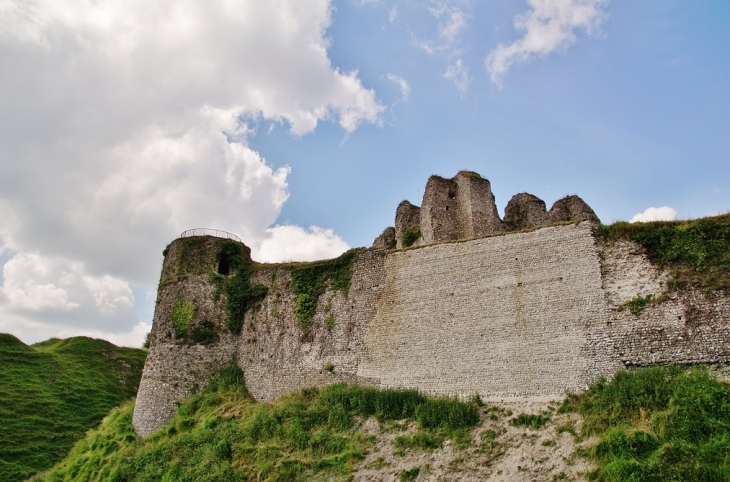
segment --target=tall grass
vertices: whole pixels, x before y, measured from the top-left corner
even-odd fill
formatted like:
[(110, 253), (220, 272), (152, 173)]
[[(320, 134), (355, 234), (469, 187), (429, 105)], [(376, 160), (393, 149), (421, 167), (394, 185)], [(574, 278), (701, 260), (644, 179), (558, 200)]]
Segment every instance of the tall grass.
[(591, 476), (591, 480), (608, 481), (686, 481), (701, 482), (730, 481), (730, 391), (727, 386), (715, 380), (705, 368), (696, 367), (689, 372), (677, 367), (653, 367), (640, 369), (635, 372), (619, 372), (610, 383), (599, 381), (584, 394), (568, 397), (561, 411), (575, 410), (583, 416), (584, 422), (582, 436), (597, 435), (600, 439), (586, 454), (597, 462), (599, 467)]
[(79, 337), (62, 340), (53, 339), (28, 347), (12, 335), (0, 334), (0, 442), (0, 482), (24, 480), (40, 470), (45, 470), (62, 459), (76, 442), (84, 437), (86, 431), (96, 426), (110, 410), (136, 394), (146, 354), (146, 350), (118, 347), (105, 341)]
[[(67, 459), (37, 480), (53, 481), (76, 480), (80, 476), (89, 481), (115, 480), (134, 481), (185, 480), (196, 481), (258, 480), (281, 481), (323, 479), (347, 479), (373, 442), (356, 431), (358, 421), (373, 416), (383, 420), (415, 419), (423, 427), (424, 434), (432, 434), (432, 440), (440, 440), (478, 422), (478, 409), (473, 405), (449, 399), (431, 399), (411, 390), (384, 390), (340, 384), (318, 389), (307, 389), (284, 397), (273, 403), (255, 403), (247, 396), (243, 383), (243, 375), (238, 367), (232, 367), (201, 393), (194, 395), (180, 407), (172, 423), (145, 441), (134, 436), (131, 427), (131, 405), (114, 412), (101, 427), (77, 445)], [(435, 423), (428, 417), (438, 417), (445, 422)]]

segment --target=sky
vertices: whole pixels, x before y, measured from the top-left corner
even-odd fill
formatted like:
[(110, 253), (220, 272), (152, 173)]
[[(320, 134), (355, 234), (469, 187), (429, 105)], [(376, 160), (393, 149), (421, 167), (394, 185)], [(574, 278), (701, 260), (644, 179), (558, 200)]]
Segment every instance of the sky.
[(429, 175), (451, 177), (464, 168), (490, 179), (500, 213), (514, 193), (530, 192), (550, 204), (568, 194), (579, 194), (604, 222), (694, 218), (730, 212), (730, 3), (725, 0), (283, 0), (0, 0), (0, 329), (30, 344), (49, 338), (82, 335), (104, 338), (121, 345), (140, 346), (151, 325), (164, 247), (188, 228), (206, 227), (235, 233), (250, 247), (255, 261), (313, 260), (334, 257), (351, 247), (368, 246), (394, 219), (396, 206), (404, 198), (419, 206)]

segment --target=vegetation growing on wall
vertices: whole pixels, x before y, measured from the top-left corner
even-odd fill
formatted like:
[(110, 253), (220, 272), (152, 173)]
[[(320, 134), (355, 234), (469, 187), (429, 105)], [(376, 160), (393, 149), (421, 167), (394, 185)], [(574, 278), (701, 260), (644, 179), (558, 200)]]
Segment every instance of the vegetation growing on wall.
[(226, 240), (221, 243), (221, 247), (216, 257), (217, 264), (223, 262), (229, 265), (233, 274), (229, 276), (210, 271), (210, 277), (216, 288), (214, 294), (215, 300), (219, 299), (221, 294), (225, 293), (228, 312), (227, 326), (232, 333), (239, 334), (243, 325), (245, 312), (255, 303), (263, 299), (267, 293), (267, 287), (261, 284), (250, 284), (251, 268), (250, 263), (246, 262), (242, 255), (242, 245), (232, 240)]
[(76, 446), (65, 460), (38, 480), (130, 481), (157, 481), (162, 480), (193, 481), (282, 480), (348, 480), (353, 470), (353, 465), (364, 457), (365, 452), (373, 449), (374, 437), (363, 436), (357, 429), (358, 421), (372, 416), (381, 421), (408, 420), (416, 422), (425, 438), (443, 439), (462, 435), (479, 422), (479, 412), (475, 405), (451, 399), (432, 399), (412, 390), (387, 390), (339, 384), (319, 389), (307, 389), (286, 396), (273, 403), (255, 403), (247, 396), (241, 370), (235, 366), (228, 369), (202, 392), (191, 397), (181, 406), (170, 425), (144, 440), (135, 436), (131, 422), (133, 406), (129, 404), (112, 412), (101, 426)]
[(292, 288), (296, 298), (296, 313), (299, 324), (304, 332), (309, 332), (319, 298), (324, 292), (328, 283), (332, 288), (340, 291), (347, 295), (349, 291), (352, 274), (352, 264), (356, 251), (350, 250), (336, 259), (299, 266), (292, 269)]
[(709, 290), (730, 290), (730, 213), (720, 216), (703, 218), (690, 221), (682, 221), (635, 223), (620, 222), (607, 226), (603, 225), (599, 227), (599, 233), (607, 239), (626, 238), (633, 240), (643, 245), (651, 262), (662, 268), (669, 268), (672, 274), (671, 284), (674, 289), (689, 285)]
[(401, 242), (403, 247), (409, 247), (413, 245), (421, 236), (421, 231), (420, 226), (416, 226), (416, 227), (405, 229), (401, 236)]
[(653, 302), (653, 296), (654, 295), (650, 294), (644, 297), (638, 295), (627, 302), (626, 305), (631, 313), (636, 316), (640, 315), (649, 303)]
[(195, 306), (193, 301), (189, 301), (177, 300), (173, 306), (171, 311), (171, 315), (174, 332), (177, 338), (182, 338), (186, 336), (193, 317), (195, 312)]
[(679, 367), (650, 367), (631, 372), (622, 371), (617, 373), (611, 382), (599, 381), (583, 394), (570, 396), (561, 408), (561, 412), (576, 411), (583, 417), (582, 439), (595, 434), (599, 441), (584, 453), (598, 464), (598, 469), (588, 476), (590, 480), (623, 482), (630, 481), (730, 481), (730, 388), (715, 380), (705, 368), (697, 367), (688, 372)]
[(66, 456), (74, 443), (83, 438), (86, 432), (99, 424), (103, 417), (113, 408), (136, 394), (147, 352), (141, 349), (118, 347), (106, 341), (81, 337), (54, 339), (28, 346), (9, 334), (0, 334), (0, 437), (0, 482), (22, 481), (42, 470), (46, 470)]
[(211, 256), (207, 251), (206, 246), (207, 238), (195, 236), (180, 239), (181, 245), (181, 251), (177, 258), (178, 264), (178, 269), (179, 277), (188, 274), (205, 274), (211, 261)]
[(483, 180), (484, 178), (479, 174), (473, 171), (463, 170), (465, 171), (460, 171), (459, 173), (471, 179), (476, 180)]
[(193, 327), (189, 331), (189, 336), (190, 340), (196, 343), (204, 345), (216, 342), (219, 337), (214, 324), (211, 320), (206, 318), (199, 324)]

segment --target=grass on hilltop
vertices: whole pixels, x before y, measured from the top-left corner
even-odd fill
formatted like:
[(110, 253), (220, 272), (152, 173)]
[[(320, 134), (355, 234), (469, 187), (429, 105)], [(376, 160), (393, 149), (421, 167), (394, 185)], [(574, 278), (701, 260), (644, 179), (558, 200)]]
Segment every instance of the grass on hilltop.
[(730, 290), (730, 214), (685, 221), (663, 221), (639, 223), (618, 222), (608, 226), (604, 225), (599, 227), (599, 233), (607, 239), (628, 238), (637, 242), (645, 248), (650, 261), (661, 268), (668, 268), (671, 274), (670, 287), (677, 289), (686, 286), (695, 286), (705, 290)]
[(64, 457), (76, 442), (84, 437), (86, 431), (96, 426), (110, 410), (136, 394), (146, 355), (146, 350), (118, 347), (103, 340), (78, 337), (61, 340), (53, 339), (30, 346), (24, 344), (12, 335), (0, 334), (0, 434), (0, 482), (24, 480), (36, 473), (52, 466)]

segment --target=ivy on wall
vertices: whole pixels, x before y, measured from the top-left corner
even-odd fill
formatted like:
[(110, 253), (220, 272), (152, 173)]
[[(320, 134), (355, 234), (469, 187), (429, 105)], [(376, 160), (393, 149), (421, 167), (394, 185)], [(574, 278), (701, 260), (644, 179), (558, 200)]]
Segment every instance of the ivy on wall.
[(186, 336), (192, 319), (195, 312), (195, 306), (193, 301), (189, 301), (177, 300), (173, 306), (171, 314), (173, 327), (176, 338), (182, 338)]
[(349, 291), (352, 275), (352, 264), (356, 251), (352, 250), (335, 259), (302, 266), (292, 269), (292, 288), (296, 298), (296, 315), (303, 332), (309, 332), (319, 298), (324, 292), (328, 283), (332, 288), (340, 291), (347, 295)]
[(211, 271), (210, 277), (215, 286), (214, 297), (217, 301), (224, 292), (226, 296), (226, 303), (228, 314), (227, 326), (232, 333), (239, 334), (243, 326), (245, 312), (255, 303), (263, 299), (267, 293), (267, 287), (261, 284), (251, 284), (250, 280), (251, 270), (250, 263), (244, 260), (242, 253), (242, 245), (232, 240), (224, 240), (217, 254), (216, 259), (218, 265), (224, 264), (229, 265), (232, 275), (219, 274)]

